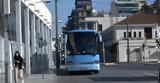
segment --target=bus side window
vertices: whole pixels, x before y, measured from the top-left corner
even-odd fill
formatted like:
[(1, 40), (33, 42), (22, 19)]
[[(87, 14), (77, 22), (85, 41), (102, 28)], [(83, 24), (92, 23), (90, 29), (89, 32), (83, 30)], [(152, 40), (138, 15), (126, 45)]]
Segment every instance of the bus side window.
[(68, 36), (66, 34), (64, 38), (64, 43), (67, 44), (68, 40)]

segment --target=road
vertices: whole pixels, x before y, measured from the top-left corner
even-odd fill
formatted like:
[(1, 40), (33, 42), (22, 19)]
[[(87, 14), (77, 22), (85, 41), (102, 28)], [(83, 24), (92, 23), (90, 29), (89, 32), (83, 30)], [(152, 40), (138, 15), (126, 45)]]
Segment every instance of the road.
[(87, 74), (81, 74), (83, 73), (69, 75), (57, 76), (53, 79), (55, 79), (53, 83), (158, 83), (157, 76), (158, 69), (158, 65), (154, 64), (116, 64), (114, 65), (102, 65), (101, 71), (97, 74), (90, 75), (86, 73)]

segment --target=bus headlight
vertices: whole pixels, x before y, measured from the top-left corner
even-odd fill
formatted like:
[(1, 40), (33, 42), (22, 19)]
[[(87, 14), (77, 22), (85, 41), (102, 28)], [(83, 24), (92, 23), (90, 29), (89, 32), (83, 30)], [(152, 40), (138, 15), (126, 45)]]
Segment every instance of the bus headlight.
[(94, 60), (94, 64), (99, 64), (101, 62), (98, 60)]

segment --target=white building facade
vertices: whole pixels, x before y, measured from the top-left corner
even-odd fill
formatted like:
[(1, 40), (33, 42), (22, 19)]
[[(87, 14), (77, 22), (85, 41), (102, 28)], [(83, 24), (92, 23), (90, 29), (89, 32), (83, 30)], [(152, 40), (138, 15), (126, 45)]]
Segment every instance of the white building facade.
[[(154, 61), (158, 61), (158, 50), (156, 41), (157, 35), (157, 28), (160, 27), (159, 22), (158, 20), (150, 21), (153, 19), (147, 18), (151, 20), (144, 21), (140, 20), (141, 22), (141, 23), (137, 20), (142, 19), (143, 18), (139, 18), (144, 14), (137, 15), (139, 14), (136, 15), (130, 18), (128, 18), (128, 25), (126, 19), (114, 25), (102, 32), (104, 42), (105, 42), (106, 53), (108, 57), (108, 58), (113, 59), (118, 62), (127, 62), (129, 57), (129, 61), (132, 62), (145, 62)], [(129, 37), (129, 47), (130, 51), (129, 56), (127, 55), (127, 38), (128, 37)], [(128, 28), (128, 36), (127, 37), (127, 32), (127, 26)], [(147, 16), (150, 17), (152, 18), (152, 16)], [(146, 17), (146, 15), (143, 16)], [(132, 18), (136, 18), (134, 19)], [(143, 20), (145, 20), (144, 18)], [(153, 18), (154, 20), (154, 17)]]
[[(51, 19), (51, 14), (49, 10), (45, 4), (46, 1), (36, 0), (0, 0), (0, 10), (4, 10), (0, 12), (0, 30), (1, 28), (0, 37), (0, 52), (2, 53), (0, 56), (0, 74), (3, 75), (2, 78), (7, 71), (8, 75), (8, 76), (3, 78), (9, 78), (7, 83), (11, 83), (15, 81), (13, 81), (14, 76), (13, 69), (13, 59), (14, 53), (15, 51), (19, 51), (21, 55), (24, 59), (25, 65), (24, 63), (25, 69), (25, 73), (26, 75), (30, 75), (32, 73), (37, 73), (46, 69), (50, 67), (49, 62), (52, 55), (51, 38), (52, 40)], [(3, 63), (6, 61), (7, 65)], [(6, 66), (7, 68), (4, 67)]]
[(111, 16), (127, 16), (132, 15), (138, 12), (143, 4), (144, 4), (146, 0), (113, 0), (111, 4)]
[[(130, 36), (129, 41), (130, 39), (129, 43), (130, 53), (129, 59), (130, 57), (130, 61), (135, 61), (133, 60), (140, 61), (145, 61), (148, 57), (148, 60), (150, 56), (157, 51), (156, 48), (157, 42), (156, 44), (155, 38), (156, 40), (156, 29), (157, 24), (152, 24), (154, 25), (150, 24), (152, 25), (143, 25), (139, 26), (141, 25), (135, 26), (137, 25), (127, 26), (132, 28), (129, 28), (129, 38)], [(117, 55), (118, 53), (117, 59), (118, 57), (118, 62), (127, 62), (127, 49), (126, 51), (127, 47), (127, 41), (126, 41), (127, 39), (125, 34), (127, 33), (126, 29), (124, 29), (125, 25), (123, 26), (115, 26), (115, 28), (117, 27), (119, 28), (115, 30), (116, 37), (114, 41), (116, 41), (118, 45), (117, 50), (118, 48)], [(146, 49), (147, 50), (147, 47), (145, 48), (143, 48), (143, 44), (145, 44), (147, 46), (152, 47), (156, 49), (150, 49), (150, 55), (148, 50), (147, 52), (146, 50), (145, 55), (141, 54), (142, 53), (142, 49)], [(152, 37), (150, 38), (146, 38), (145, 34), (147, 34), (147, 32), (145, 32), (146, 28), (148, 28), (149, 26), (152, 31)], [(134, 56), (135, 55), (137, 56)], [(157, 60), (158, 62), (158, 59)]]
[(99, 27), (102, 27), (102, 31), (103, 31), (111, 26), (116, 23), (126, 18), (127, 17), (112, 17), (108, 15), (104, 15), (104, 17), (87, 17), (86, 16), (85, 21), (94, 21), (98, 22)]

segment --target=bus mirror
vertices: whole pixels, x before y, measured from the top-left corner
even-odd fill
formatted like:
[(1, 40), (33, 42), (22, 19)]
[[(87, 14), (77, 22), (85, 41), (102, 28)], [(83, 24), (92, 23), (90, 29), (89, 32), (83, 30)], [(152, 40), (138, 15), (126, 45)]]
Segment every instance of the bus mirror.
[(99, 43), (101, 42), (102, 44), (102, 38), (100, 34), (98, 32), (97, 37), (97, 39)]
[(103, 58), (104, 63), (105, 61), (105, 51), (104, 46), (104, 42), (99, 42), (98, 45), (98, 52)]
[(67, 35), (65, 35), (64, 38), (64, 43), (67, 44)]

